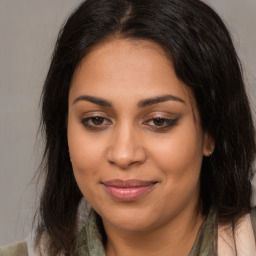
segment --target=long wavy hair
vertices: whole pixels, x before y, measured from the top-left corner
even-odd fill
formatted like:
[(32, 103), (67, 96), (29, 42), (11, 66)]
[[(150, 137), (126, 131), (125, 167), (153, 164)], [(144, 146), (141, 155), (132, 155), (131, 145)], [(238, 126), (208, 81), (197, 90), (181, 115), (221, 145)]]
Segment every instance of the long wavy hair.
[(211, 135), (215, 142), (215, 152), (210, 158), (204, 158), (201, 171), (201, 197), (203, 214), (207, 214), (211, 206), (215, 209), (220, 223), (237, 222), (242, 215), (250, 211), (251, 183), (255, 153), (255, 130), (242, 76), (240, 64), (228, 30), (216, 12), (200, 0), (87, 0), (80, 5), (70, 16), (61, 30), (58, 37), (48, 73), (45, 82), (42, 95), (42, 108), (41, 125), (45, 138), (45, 147), (41, 170), (45, 179), (40, 201), (40, 205), (36, 233), (36, 244), (38, 245), (43, 237), (47, 237), (48, 244), (47, 253), (52, 256), (60, 254), (71, 255), (74, 249), (75, 239), (77, 232), (77, 210), (80, 202), (83, 197), (75, 181), (69, 157), (67, 138), (67, 128), (68, 98), (71, 80), (75, 70), (81, 61), (96, 45), (109, 38), (114, 37), (147, 40), (155, 42), (165, 50), (167, 56), (171, 58), (177, 77), (190, 87), (197, 102), (203, 129)]

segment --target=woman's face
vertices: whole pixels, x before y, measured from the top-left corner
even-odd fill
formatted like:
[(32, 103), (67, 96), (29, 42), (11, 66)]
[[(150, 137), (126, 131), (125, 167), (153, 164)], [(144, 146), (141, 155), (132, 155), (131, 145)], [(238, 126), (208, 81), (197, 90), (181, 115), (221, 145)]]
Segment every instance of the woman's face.
[(90, 52), (80, 64), (75, 73), (72, 82), (69, 97), (68, 128), (68, 139), (70, 156), (76, 181), (83, 195), (102, 218), (104, 225), (126, 230), (149, 230), (165, 224), (195, 211), (199, 203), (199, 195), (200, 185), (199, 180), (201, 164), (203, 155), (209, 155), (211, 148), (208, 136), (201, 129), (199, 115), (194, 97), (187, 87), (177, 78), (171, 62), (167, 58), (163, 50), (157, 45), (151, 42), (120, 39), (113, 39), (99, 45)]

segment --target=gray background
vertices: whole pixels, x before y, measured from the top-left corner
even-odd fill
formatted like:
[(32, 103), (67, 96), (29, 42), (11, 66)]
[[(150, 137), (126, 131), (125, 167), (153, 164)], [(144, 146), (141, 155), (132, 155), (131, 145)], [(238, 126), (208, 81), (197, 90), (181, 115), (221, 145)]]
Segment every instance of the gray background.
[[(0, 132), (0, 245), (6, 245), (25, 238), (29, 234), (35, 209), (36, 189), (30, 182), (39, 164), (42, 150), (40, 137), (36, 140), (39, 121), (39, 105), (40, 94), (49, 63), (53, 47), (59, 28), (67, 16), (76, 5), (82, 1), (79, 0), (0, 0)], [(226, 22), (231, 32), (245, 71), (247, 88), (255, 112), (256, 92), (255, 84), (256, 75), (256, 0), (209, 0), (208, 2), (214, 7)]]

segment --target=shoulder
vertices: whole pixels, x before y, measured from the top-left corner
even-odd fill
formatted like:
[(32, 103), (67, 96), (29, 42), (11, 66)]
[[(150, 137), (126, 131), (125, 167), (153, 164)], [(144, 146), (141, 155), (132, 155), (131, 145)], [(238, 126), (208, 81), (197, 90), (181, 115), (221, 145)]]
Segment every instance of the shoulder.
[(0, 256), (26, 256), (30, 255), (28, 253), (27, 242), (25, 241), (23, 242), (17, 243), (13, 245), (1, 248), (0, 249)]
[(232, 223), (223, 226), (221, 225), (218, 226), (218, 243), (217, 243), (219, 255), (238, 255), (249, 256), (256, 255), (255, 236), (256, 238), (256, 209), (252, 209), (250, 214), (245, 214), (240, 220), (234, 230)]

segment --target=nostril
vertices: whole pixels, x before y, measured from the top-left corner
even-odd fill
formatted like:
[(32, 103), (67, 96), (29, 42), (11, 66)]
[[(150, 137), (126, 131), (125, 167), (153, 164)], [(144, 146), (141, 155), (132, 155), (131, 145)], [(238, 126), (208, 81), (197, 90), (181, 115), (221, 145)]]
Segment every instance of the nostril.
[(112, 165), (116, 164), (113, 162), (115, 161), (108, 160), (108, 162)]
[(130, 166), (138, 164), (140, 164), (140, 161), (135, 161), (133, 162), (132, 162), (128, 165)]
[(131, 133), (125, 135), (120, 133), (115, 134), (115, 136), (111, 143), (107, 149), (106, 154), (107, 160), (111, 165), (115, 165), (122, 169), (126, 169), (137, 164), (142, 163), (145, 161), (146, 156), (144, 148), (140, 145), (139, 141), (134, 138), (131, 134)]

